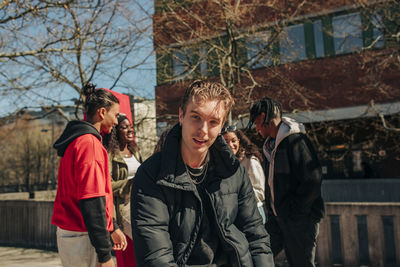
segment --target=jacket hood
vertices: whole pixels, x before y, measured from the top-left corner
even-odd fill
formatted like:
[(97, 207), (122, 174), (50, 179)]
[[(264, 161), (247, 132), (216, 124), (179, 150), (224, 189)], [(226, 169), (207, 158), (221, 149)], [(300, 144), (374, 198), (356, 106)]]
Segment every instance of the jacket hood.
[[(280, 142), (290, 135), (300, 133), (304, 134), (306, 133), (305, 128), (303, 124), (298, 122), (291, 118), (287, 117), (282, 117), (282, 122), (280, 126), (279, 127), (275, 143), (275, 148), (273, 149), (276, 149)], [(270, 138), (269, 136), (265, 141), (263, 147), (263, 151), (268, 160), (270, 160), (269, 155), (270, 157), (269, 152), (266, 146)]]
[[(179, 187), (185, 190), (193, 190), (194, 186), (186, 172), (180, 151), (180, 145), (182, 137), (182, 127), (177, 123), (170, 131), (167, 136), (161, 151), (161, 165), (160, 172), (157, 179), (158, 183), (165, 184), (174, 187)], [(213, 171), (214, 177), (225, 178), (229, 177), (235, 173), (240, 166), (240, 162), (233, 154), (221, 135), (219, 135), (213, 144), (209, 149), (210, 157), (210, 167)]]
[(54, 144), (53, 146), (57, 151), (58, 156), (63, 156), (65, 152), (65, 151), (71, 142), (73, 141), (78, 137), (82, 135), (88, 134), (92, 134), (98, 138), (100, 141), (102, 137), (100, 134), (94, 126), (90, 123), (83, 121), (72, 121), (67, 124), (67, 125), (64, 131)]
[(277, 134), (276, 143), (279, 144), (283, 139), (292, 134), (298, 133), (302, 133), (304, 134), (306, 133), (304, 125), (301, 123), (299, 123), (293, 119), (288, 117), (282, 117), (282, 123), (279, 129)]

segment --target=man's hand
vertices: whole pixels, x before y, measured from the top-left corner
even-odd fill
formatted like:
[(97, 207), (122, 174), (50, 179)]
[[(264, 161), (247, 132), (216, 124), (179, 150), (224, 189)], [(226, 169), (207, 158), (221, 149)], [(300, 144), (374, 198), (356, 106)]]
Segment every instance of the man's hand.
[(125, 250), (127, 246), (127, 241), (125, 236), (121, 230), (120, 229), (116, 229), (111, 235), (112, 240), (114, 244), (113, 247), (114, 250)]
[(109, 261), (102, 263), (96, 262), (96, 267), (115, 267), (115, 265), (113, 260), (112, 257)]

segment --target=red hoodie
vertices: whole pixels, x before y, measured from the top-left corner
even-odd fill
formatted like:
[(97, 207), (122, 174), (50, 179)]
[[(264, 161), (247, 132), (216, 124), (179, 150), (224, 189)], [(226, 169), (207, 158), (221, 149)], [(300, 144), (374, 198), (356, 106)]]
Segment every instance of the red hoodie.
[(111, 181), (109, 169), (107, 153), (100, 140), (100, 136), (97, 131), (92, 133), (91, 126), (84, 122), (77, 122), (71, 127), (67, 127), (64, 133), (56, 143), (55, 147), (62, 156), (59, 167), (58, 178), (58, 186), (51, 223), (65, 230), (83, 232), (87, 232), (79, 205), (79, 200), (104, 196), (106, 200), (106, 206), (107, 230), (112, 232), (113, 228), (112, 217), (113, 219), (113, 203)]

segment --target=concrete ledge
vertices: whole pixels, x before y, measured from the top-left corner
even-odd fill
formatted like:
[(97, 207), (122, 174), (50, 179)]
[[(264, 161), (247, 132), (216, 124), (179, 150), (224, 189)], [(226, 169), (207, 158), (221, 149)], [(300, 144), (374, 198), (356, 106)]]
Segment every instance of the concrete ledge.
[(352, 179), (350, 180), (324, 180), (322, 184), (322, 195), (325, 202), (400, 202), (400, 179)]

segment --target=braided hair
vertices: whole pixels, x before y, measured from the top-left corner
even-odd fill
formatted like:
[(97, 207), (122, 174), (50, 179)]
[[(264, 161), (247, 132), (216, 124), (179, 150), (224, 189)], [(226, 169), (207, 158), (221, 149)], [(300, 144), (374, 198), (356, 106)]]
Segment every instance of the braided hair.
[(282, 108), (280, 102), (272, 98), (268, 97), (264, 97), (253, 104), (250, 110), (250, 118), (249, 123), (246, 129), (250, 129), (254, 122), (257, 116), (259, 116), (263, 111), (265, 114), (265, 116), (263, 124), (267, 124), (271, 121), (270, 120), (277, 117), (281, 118), (282, 112)]

